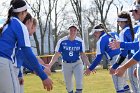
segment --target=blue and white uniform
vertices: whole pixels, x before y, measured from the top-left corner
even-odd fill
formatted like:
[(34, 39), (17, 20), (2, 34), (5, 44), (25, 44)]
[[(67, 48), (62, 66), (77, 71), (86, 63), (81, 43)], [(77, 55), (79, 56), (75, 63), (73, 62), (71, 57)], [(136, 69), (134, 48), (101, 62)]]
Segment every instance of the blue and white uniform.
[[(1, 76), (0, 81), (0, 93), (20, 93), (18, 87), (18, 81), (15, 75), (14, 68), (13, 70), (13, 65), (12, 63), (14, 62), (15, 50), (16, 47), (21, 48), (25, 56), (29, 61), (28, 64), (32, 66), (41, 79), (43, 80), (47, 79), (47, 76), (42, 69), (39, 64), (36, 58), (31, 49), (30, 41), (29, 38), (29, 34), (26, 26), (16, 17), (12, 17), (9, 24), (5, 26), (0, 37), (0, 72)], [(8, 86), (5, 82), (9, 81)]]
[[(135, 76), (134, 78), (133, 71), (136, 67), (136, 65), (132, 66), (132, 67), (128, 69), (128, 74), (132, 89), (134, 93), (139, 93), (140, 91), (139, 87), (138, 86), (137, 79)], [(133, 42), (131, 33), (130, 28), (130, 27), (126, 25), (120, 33), (119, 37), (120, 35), (120, 41), (123, 42)], [(129, 50), (126, 48), (121, 48), (121, 52), (120, 56), (124, 57), (124, 58), (128, 57), (129, 60), (133, 55), (133, 52), (137, 50)], [(116, 69), (115, 65), (113, 65), (113, 69), (115, 67)], [(133, 32), (136, 33), (136, 30)], [(138, 27), (134, 28), (137, 29), (137, 28)]]
[[(120, 47), (128, 50), (131, 50), (131, 53), (135, 54), (138, 50), (140, 46), (139, 44), (140, 38), (140, 20), (138, 24), (137, 22), (137, 26), (136, 24), (134, 28), (135, 33), (135, 37), (134, 42), (121, 42)], [(133, 76), (132, 72), (133, 73), (134, 68), (136, 68), (136, 65), (130, 68), (129, 69), (130, 74), (131, 73), (129, 77), (131, 82), (131, 85), (133, 85), (132, 88), (133, 86), (133, 91), (136, 93), (140, 93), (140, 88), (139, 85), (140, 87), (139, 83), (140, 83), (139, 79), (137, 83), (135, 77), (131, 77)], [(138, 63), (137, 65), (137, 72), (138, 70), (137, 74), (139, 74), (136, 76), (140, 76), (140, 73), (139, 75), (140, 71), (140, 67), (138, 66), (140, 66)]]
[[(117, 58), (120, 53), (120, 49), (113, 50), (109, 48), (108, 44), (114, 39), (119, 39), (118, 35), (116, 32), (112, 32), (108, 33), (112, 35), (111, 36), (107, 34), (104, 32), (102, 32), (99, 39), (96, 44), (96, 50), (97, 48), (96, 53), (96, 57), (93, 61), (91, 66), (89, 67), (90, 71), (94, 70), (96, 66), (100, 63), (101, 60), (103, 55), (105, 55), (111, 65), (113, 65), (115, 62)], [(112, 77), (116, 91), (118, 93), (124, 93), (124, 78), (122, 77), (118, 77), (114, 75), (112, 75)]]
[(62, 70), (63, 72), (66, 85), (66, 90), (67, 88), (68, 93), (72, 93), (70, 92), (73, 91), (72, 77), (73, 75), (74, 74), (76, 82), (76, 89), (81, 89), (82, 91), (83, 79), (83, 63), (80, 58), (80, 53), (85, 52), (85, 47), (82, 39), (78, 37), (74, 38), (76, 39), (72, 41), (70, 39), (69, 41), (69, 36), (66, 36), (62, 38), (58, 41), (55, 51), (61, 53), (63, 61), (62, 66)]
[(139, 73), (140, 69), (140, 66), (139, 68), (140, 64), (140, 47), (139, 50), (134, 54), (135, 55), (131, 58), (137, 61), (139, 65), (138, 65), (137, 69), (138, 67), (137, 73), (138, 79), (138, 83), (140, 83), (140, 71)]

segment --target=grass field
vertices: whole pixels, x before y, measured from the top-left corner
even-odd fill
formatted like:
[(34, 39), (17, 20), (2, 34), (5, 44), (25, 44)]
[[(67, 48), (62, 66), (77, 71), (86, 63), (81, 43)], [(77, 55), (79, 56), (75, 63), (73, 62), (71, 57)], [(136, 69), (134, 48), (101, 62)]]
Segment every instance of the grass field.
[[(104, 69), (106, 70), (101, 69), (97, 69), (97, 70), (96, 74), (92, 74), (89, 76), (84, 76), (84, 80), (83, 93), (115, 93), (114, 86), (112, 82), (112, 80), (111, 76), (108, 71), (108, 70)], [(53, 86), (54, 86), (52, 91), (48, 92), (45, 90), (43, 88), (41, 81), (38, 77), (33, 74), (28, 74), (24, 76), (25, 82), (25, 93), (67, 93), (66, 91), (64, 82), (62, 73), (60, 72), (55, 72), (57, 73), (52, 73), (51, 78), (52, 79), (54, 83)]]

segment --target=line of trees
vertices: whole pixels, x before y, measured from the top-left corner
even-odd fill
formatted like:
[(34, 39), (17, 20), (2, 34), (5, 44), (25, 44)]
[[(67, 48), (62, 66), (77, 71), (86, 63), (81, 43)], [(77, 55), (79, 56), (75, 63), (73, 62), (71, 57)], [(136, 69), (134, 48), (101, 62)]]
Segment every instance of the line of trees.
[[(59, 38), (65, 35), (67, 35), (67, 30), (68, 26), (72, 24), (76, 24), (78, 25), (81, 37), (88, 37), (83, 35), (86, 32), (90, 33), (90, 32), (94, 25), (95, 25), (100, 22), (102, 22), (110, 30), (112, 26), (108, 21), (110, 16), (109, 13), (109, 12), (112, 8), (116, 14), (122, 10), (124, 5), (123, 5), (122, 1), (119, 0), (90, 0), (88, 6), (83, 6), (83, 2), (84, 0), (43, 0), (25, 0), (30, 6), (31, 7), (31, 11), (34, 17), (36, 17), (38, 21), (38, 28), (39, 34), (35, 33), (34, 34), (33, 36), (35, 41), (35, 47), (37, 51), (37, 55), (42, 55), (46, 54), (44, 51), (46, 47), (48, 50), (49, 50), (47, 54), (51, 54), (50, 48), (52, 47), (50, 43), (51, 38), (51, 34), (52, 35), (54, 39), (54, 47), (53, 45), (54, 49)], [(90, 51), (94, 51), (95, 47), (95, 45), (93, 45), (96, 41), (92, 39), (89, 37), (88, 39), (90, 43), (89, 49)], [(48, 34), (48, 47), (47, 47), (44, 46), (46, 33)], [(2, 2), (1, 6), (7, 8), (7, 1), (8, 0)], [(130, 5), (128, 1), (127, 0), (123, 0), (123, 2), (127, 3), (127, 5)], [(131, 3), (134, 1), (132, 0), (131, 0), (132, 2)], [(40, 39), (40, 40), (38, 39), (39, 37)]]

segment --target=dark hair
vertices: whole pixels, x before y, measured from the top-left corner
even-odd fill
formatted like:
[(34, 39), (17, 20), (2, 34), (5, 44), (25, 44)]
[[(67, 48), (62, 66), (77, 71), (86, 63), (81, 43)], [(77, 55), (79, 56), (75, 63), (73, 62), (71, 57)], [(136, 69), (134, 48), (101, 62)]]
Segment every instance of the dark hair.
[[(129, 13), (125, 11), (121, 11), (118, 15), (119, 18), (127, 18), (128, 21), (126, 21), (126, 25), (127, 23), (129, 25), (132, 37), (132, 40), (134, 40), (134, 30), (132, 24), (131, 18)], [(124, 20), (124, 22), (125, 22), (125, 21)]]
[(30, 13), (27, 13), (27, 14), (23, 21), (24, 25), (28, 20), (32, 20), (32, 17)]
[[(5, 25), (10, 23), (10, 19), (12, 16), (16, 16), (20, 13), (16, 12), (18, 13), (13, 12), (13, 9), (16, 9), (22, 7), (26, 5), (26, 2), (22, 0), (11, 0), (10, 5), (11, 6), (9, 10), (8, 9), (8, 14), (7, 19), (3, 26), (3, 27), (0, 28), (0, 34), (2, 32), (3, 28)], [(25, 11), (26, 11), (26, 10), (25, 9)]]
[(95, 26), (94, 29), (105, 29), (103, 31), (112, 38), (114, 37), (110, 34), (109, 34), (107, 29), (103, 24), (99, 24)]

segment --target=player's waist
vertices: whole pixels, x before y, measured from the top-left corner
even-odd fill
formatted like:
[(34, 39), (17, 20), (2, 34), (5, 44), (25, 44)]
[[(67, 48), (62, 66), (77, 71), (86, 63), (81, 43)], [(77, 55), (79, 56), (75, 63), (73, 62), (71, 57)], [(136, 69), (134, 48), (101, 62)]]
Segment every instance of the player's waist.
[(64, 63), (75, 63), (79, 61), (79, 58), (78, 60), (70, 61), (63, 60)]

